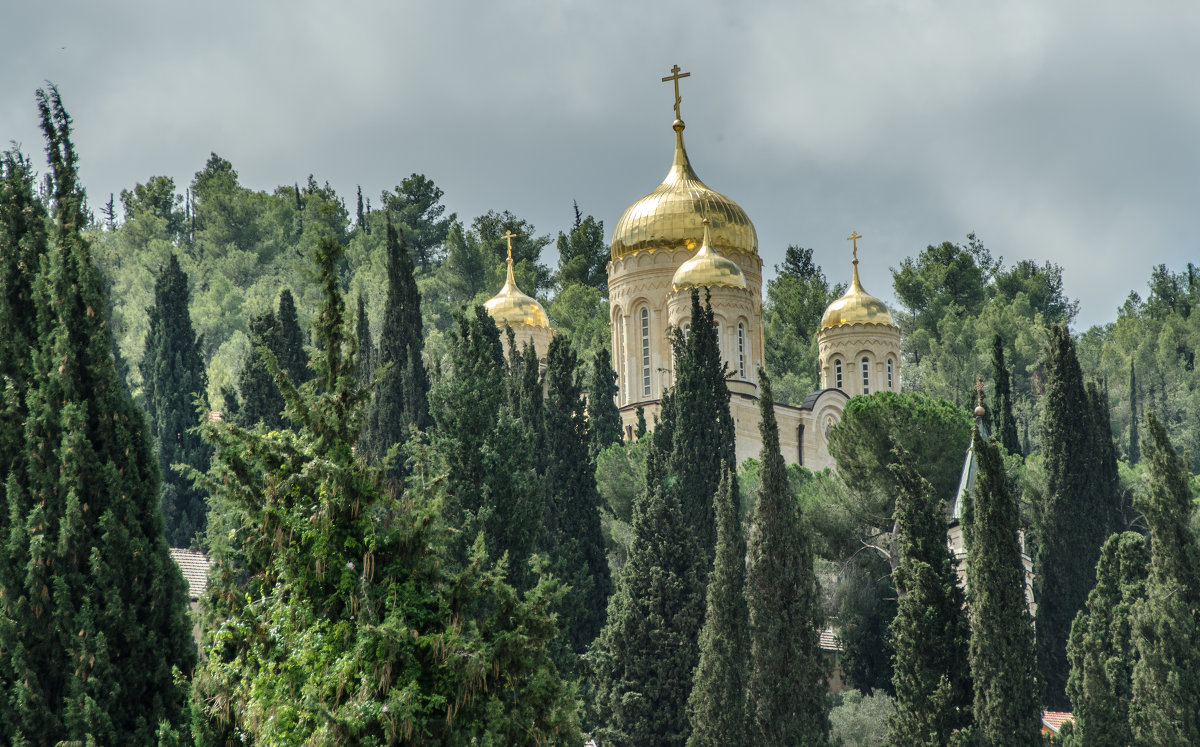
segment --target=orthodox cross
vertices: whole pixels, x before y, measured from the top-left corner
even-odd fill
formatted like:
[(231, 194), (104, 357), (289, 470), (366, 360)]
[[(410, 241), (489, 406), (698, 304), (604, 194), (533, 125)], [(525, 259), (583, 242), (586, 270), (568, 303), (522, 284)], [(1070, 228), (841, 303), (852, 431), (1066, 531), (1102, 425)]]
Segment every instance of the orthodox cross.
[(982, 394), (984, 387), (981, 378), (977, 377), (977, 380), (974, 389), (976, 393), (976, 397), (977, 399), (976, 404), (977, 408), (982, 406)]
[(510, 228), (502, 238), (507, 239), (507, 260), (510, 264), (513, 260), (512, 249), (512, 241), (514, 238), (518, 238), (518, 234), (513, 233)]
[(675, 97), (674, 107), (676, 119), (681, 119), (680, 108), (681, 98), (679, 92), (679, 79), (691, 76), (690, 72), (680, 73), (681, 68), (676, 64), (671, 69), (672, 75), (668, 76), (662, 78), (662, 82), (672, 81), (674, 85)]
[(855, 230), (850, 237), (847, 237), (847, 240), (851, 240), (853, 243), (853, 258), (854, 262), (857, 262), (857, 239), (862, 238), (862, 236), (858, 234)]

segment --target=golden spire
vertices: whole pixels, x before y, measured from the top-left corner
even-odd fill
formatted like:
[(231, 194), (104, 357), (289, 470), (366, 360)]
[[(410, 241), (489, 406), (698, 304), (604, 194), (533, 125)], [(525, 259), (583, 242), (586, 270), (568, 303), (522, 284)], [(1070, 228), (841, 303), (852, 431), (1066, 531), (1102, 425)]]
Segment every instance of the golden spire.
[(679, 125), (682, 125), (680, 110), (681, 97), (679, 91), (679, 79), (686, 77), (690, 77), (691, 72), (681, 73), (681, 68), (676, 64), (671, 69), (672, 75), (668, 76), (662, 78), (662, 82), (672, 81), (674, 85), (674, 91), (675, 95), (674, 104), (675, 118)]
[(521, 291), (516, 283), (513, 270), (512, 239), (519, 237), (509, 229), (502, 238), (507, 239), (507, 273), (506, 282), (498, 294), (484, 303), (485, 308), (499, 326), (524, 324), (532, 326), (549, 327), (548, 318), (541, 304)]
[(846, 325), (859, 324), (882, 324), (896, 326), (885, 304), (865, 291), (859, 279), (857, 252), (857, 240), (863, 237), (856, 232), (846, 239), (853, 242), (853, 266), (850, 286), (843, 295), (828, 306), (821, 320), (820, 330)]
[(862, 288), (859, 278), (858, 270), (857, 247), (857, 240), (863, 237), (856, 231), (852, 231), (852, 235), (846, 239), (852, 241), (853, 257), (853, 263), (851, 288), (865, 293)]
[(703, 236), (700, 248), (694, 256), (679, 267), (672, 278), (672, 290), (679, 290), (686, 287), (723, 287), (746, 288), (745, 276), (738, 265), (731, 260), (722, 256), (712, 249), (710, 237), (710, 222), (706, 217), (703, 221)]

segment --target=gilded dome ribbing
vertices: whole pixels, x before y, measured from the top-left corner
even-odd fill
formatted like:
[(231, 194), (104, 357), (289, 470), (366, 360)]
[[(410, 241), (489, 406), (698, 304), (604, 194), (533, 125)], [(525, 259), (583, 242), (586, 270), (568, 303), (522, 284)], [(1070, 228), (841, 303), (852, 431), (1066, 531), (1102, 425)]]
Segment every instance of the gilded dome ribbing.
[(831, 303), (824, 312), (819, 330), (840, 326), (855, 324), (881, 324), (895, 326), (893, 319), (885, 304), (879, 299), (867, 293), (860, 283), (858, 271), (858, 259), (853, 262), (852, 280), (849, 288), (842, 296)]
[(499, 293), (485, 302), (483, 306), (499, 327), (525, 325), (549, 328), (548, 318), (543, 306), (536, 300), (521, 291), (516, 284), (513, 272), (513, 261), (510, 248), (507, 263), (507, 279)]
[(706, 218), (711, 221), (711, 244), (726, 253), (739, 252), (754, 255), (758, 252), (756, 230), (744, 210), (733, 200), (707, 187), (691, 167), (683, 142), (684, 123), (677, 118), (673, 124), (676, 135), (674, 159), (668, 174), (659, 187), (627, 208), (615, 226), (610, 253), (613, 259), (640, 252), (682, 248), (695, 249), (700, 245), (703, 233), (702, 221)]
[(703, 219), (703, 233), (701, 245), (695, 256), (682, 264), (676, 271), (672, 280), (673, 291), (688, 287), (723, 287), (746, 288), (745, 276), (737, 264), (716, 252), (710, 245), (710, 220)]

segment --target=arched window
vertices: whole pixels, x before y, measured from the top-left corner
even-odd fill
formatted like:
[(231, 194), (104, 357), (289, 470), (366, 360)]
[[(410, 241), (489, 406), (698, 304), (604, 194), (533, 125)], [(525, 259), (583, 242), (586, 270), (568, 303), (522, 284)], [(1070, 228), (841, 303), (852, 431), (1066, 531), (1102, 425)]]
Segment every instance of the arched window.
[(893, 360), (889, 357), (886, 364), (887, 387), (890, 390), (894, 389), (893, 378)]
[(862, 384), (863, 394), (870, 394), (870, 363), (868, 357), (864, 356), (861, 360)]
[(836, 359), (834, 362), (834, 387), (838, 389), (843, 389), (842, 366), (840, 359)]
[(737, 340), (738, 362), (739, 376), (742, 380), (746, 380), (745, 349), (745, 324), (739, 323), (737, 329)]
[(619, 341), (620, 349), (618, 358), (621, 375), (621, 383), (620, 390), (624, 402), (629, 402), (632, 398), (632, 382), (630, 381), (629, 368), (627, 334), (628, 321), (625, 317), (620, 320)]
[(649, 315), (648, 309), (644, 308), (640, 312), (641, 330), (642, 354), (642, 379), (643, 395), (648, 397), (651, 393), (650, 364), (650, 348)]

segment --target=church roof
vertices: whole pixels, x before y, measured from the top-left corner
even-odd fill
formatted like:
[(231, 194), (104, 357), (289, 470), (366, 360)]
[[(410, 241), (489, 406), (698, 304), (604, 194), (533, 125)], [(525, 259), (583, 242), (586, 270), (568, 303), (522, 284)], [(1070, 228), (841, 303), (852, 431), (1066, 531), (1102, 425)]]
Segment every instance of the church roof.
[[(973, 448), (974, 442), (973, 436), (964, 461), (959, 484), (951, 509), (951, 520), (961, 523), (962, 517), (963, 505), (968, 494), (974, 490), (978, 471), (977, 458)], [(987, 439), (989, 435), (985, 418), (977, 412), (976, 427), (982, 439)]]
[(850, 286), (844, 294), (829, 305), (823, 315), (819, 329), (824, 330), (829, 328), (855, 324), (883, 324), (895, 327), (893, 319), (885, 304), (879, 299), (867, 293), (862, 286), (859, 278), (856, 240), (861, 237), (856, 233), (850, 238), (855, 239), (855, 255)]
[(673, 290), (691, 287), (721, 287), (746, 288), (746, 278), (736, 263), (718, 254), (710, 245), (710, 222), (706, 217), (703, 221), (703, 236), (701, 245), (695, 256), (683, 263), (676, 271), (672, 280)]
[(511, 234), (509, 240), (506, 282), (498, 294), (484, 302), (484, 308), (495, 321), (499, 327), (523, 325), (548, 328), (550, 326), (544, 307), (535, 299), (522, 292), (518, 287), (514, 278), (511, 239)]

